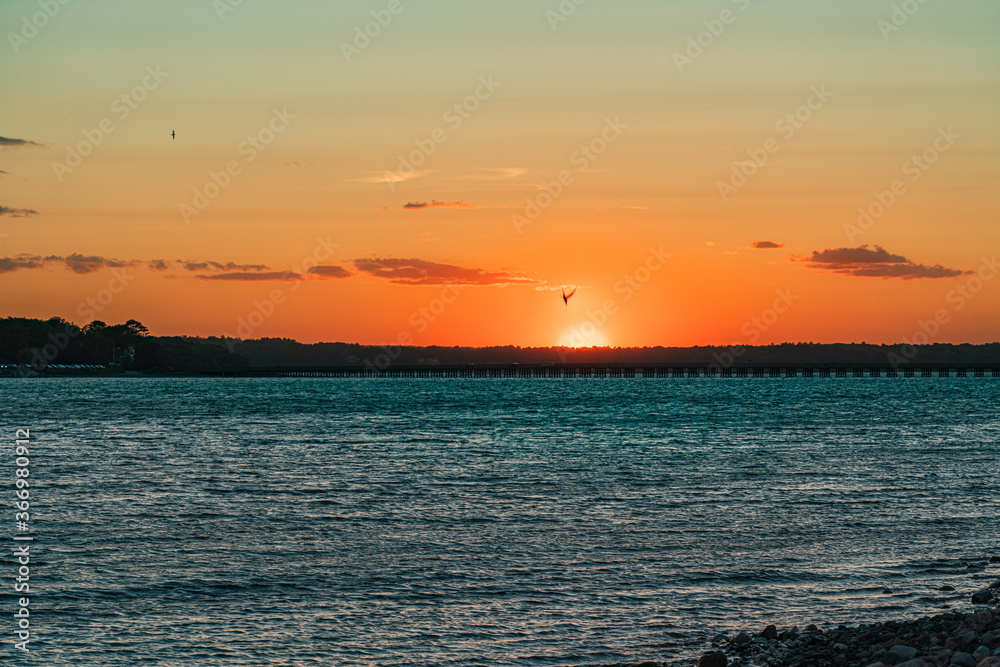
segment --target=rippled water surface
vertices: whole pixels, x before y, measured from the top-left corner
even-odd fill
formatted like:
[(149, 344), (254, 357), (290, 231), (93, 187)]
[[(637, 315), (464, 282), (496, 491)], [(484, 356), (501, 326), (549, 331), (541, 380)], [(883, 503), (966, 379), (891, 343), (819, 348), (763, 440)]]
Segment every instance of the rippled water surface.
[[(32, 433), (33, 625), (40, 635), (26, 664), (293, 665), (585, 665), (691, 656), (715, 633), (760, 626), (859, 621), (927, 614), (946, 604), (963, 607), (967, 591), (1000, 574), (1000, 564), (982, 564), (1000, 549), (1000, 379), (660, 379), (611, 380), (127, 379), (0, 380), (4, 494), (12, 497), (14, 428), (29, 427)], [(10, 555), (3, 559), (4, 578), (15, 576)]]

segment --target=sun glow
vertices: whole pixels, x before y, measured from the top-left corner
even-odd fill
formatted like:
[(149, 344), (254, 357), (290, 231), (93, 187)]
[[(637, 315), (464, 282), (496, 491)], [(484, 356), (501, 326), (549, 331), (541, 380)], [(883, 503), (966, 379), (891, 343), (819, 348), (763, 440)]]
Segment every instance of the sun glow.
[(590, 347), (595, 346), (600, 347), (604, 347), (608, 346), (607, 338), (590, 320), (583, 323), (572, 327), (563, 334), (558, 343), (559, 346), (575, 348)]

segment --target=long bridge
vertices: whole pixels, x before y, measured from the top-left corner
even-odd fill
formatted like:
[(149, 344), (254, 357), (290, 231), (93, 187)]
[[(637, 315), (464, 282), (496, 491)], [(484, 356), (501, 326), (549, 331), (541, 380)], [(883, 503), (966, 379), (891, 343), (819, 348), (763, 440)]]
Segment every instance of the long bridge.
[(745, 363), (726, 365), (708, 362), (665, 362), (661, 363), (579, 363), (418, 365), (392, 364), (380, 367), (372, 363), (335, 366), (260, 367), (218, 369), (205, 374), (226, 377), (293, 377), (454, 378), (680, 378), (703, 377), (771, 378), (814, 377), (829, 378), (924, 377), (1000, 377), (1000, 363), (908, 363), (868, 362), (846, 363)]

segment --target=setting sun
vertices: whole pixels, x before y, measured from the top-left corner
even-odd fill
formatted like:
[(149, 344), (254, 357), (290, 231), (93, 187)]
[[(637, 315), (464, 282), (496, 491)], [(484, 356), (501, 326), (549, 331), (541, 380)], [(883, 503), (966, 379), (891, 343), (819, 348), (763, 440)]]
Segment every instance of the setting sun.
[(558, 346), (575, 348), (592, 347), (605, 347), (609, 345), (607, 337), (591, 321), (585, 321), (582, 323), (572, 327), (564, 333), (557, 343)]

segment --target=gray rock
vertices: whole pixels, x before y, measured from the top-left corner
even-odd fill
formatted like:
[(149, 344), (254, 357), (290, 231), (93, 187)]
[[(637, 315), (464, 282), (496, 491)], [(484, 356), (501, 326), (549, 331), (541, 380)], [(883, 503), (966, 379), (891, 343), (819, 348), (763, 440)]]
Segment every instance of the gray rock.
[(948, 585), (944, 585), (937, 588), (938, 591), (954, 591), (956, 590), (954, 586)]
[(914, 659), (899, 663), (894, 667), (926, 667), (927, 663), (921, 659)]
[(736, 646), (741, 646), (746, 644), (750, 642), (752, 638), (747, 632), (741, 632), (733, 638), (731, 643)]
[(720, 644), (726, 642), (729, 638), (725, 635), (720, 633), (715, 636), (711, 640), (713, 644)]
[(973, 594), (971, 600), (973, 604), (986, 604), (991, 600), (992, 596), (992, 591), (989, 589), (985, 589), (978, 591)]
[(958, 652), (952, 656), (949, 664), (958, 666), (959, 667), (976, 667), (978, 661), (973, 658), (973, 656), (968, 653), (962, 652)]
[(759, 636), (768, 639), (777, 639), (778, 633), (776, 626), (772, 624), (767, 626), (760, 634)]
[(893, 647), (888, 651), (888, 655), (892, 656), (898, 661), (909, 661), (915, 658), (918, 652), (916, 648), (910, 647), (903, 645), (898, 645)]
[(1000, 562), (1000, 556), (991, 556), (990, 558), (990, 562), (992, 563), (996, 563)]
[(727, 667), (728, 661), (725, 653), (718, 651), (703, 654), (698, 661), (697, 667)]
[(991, 652), (989, 648), (981, 645), (972, 653), (972, 657), (976, 660), (977, 664), (985, 658), (990, 656)]
[(1000, 588), (1000, 579), (997, 579), (987, 587), (990, 589), (995, 589)]
[(886, 667), (885, 663), (879, 662), (875, 662), (867, 665), (867, 667)]

